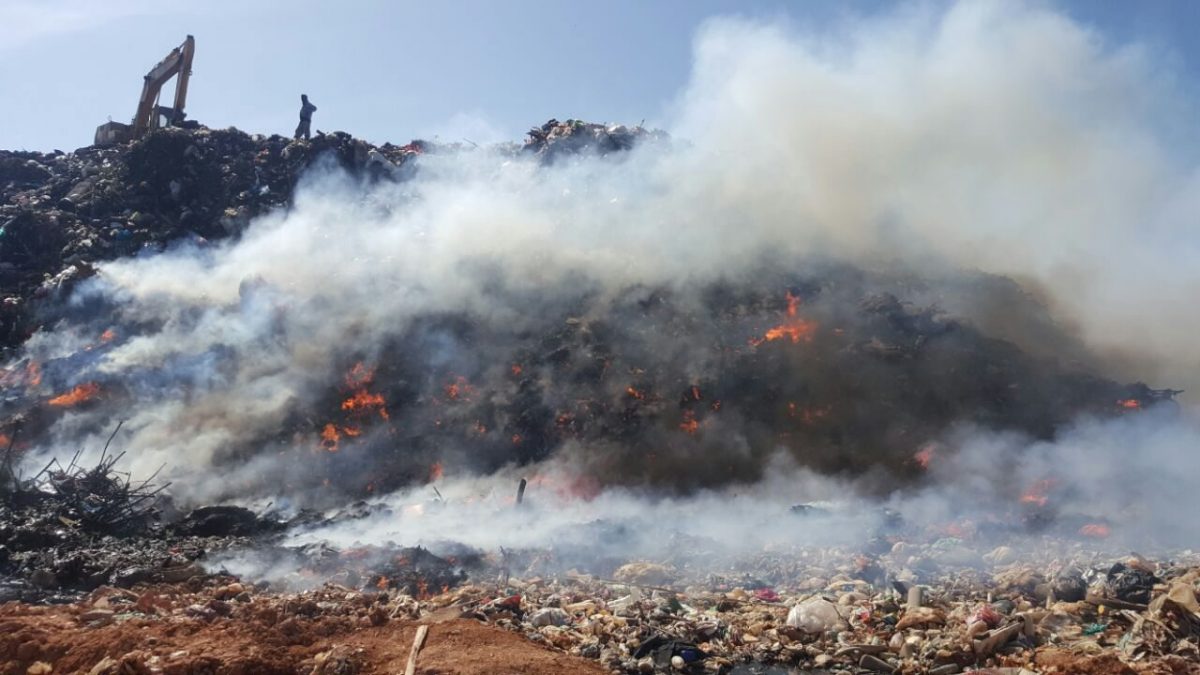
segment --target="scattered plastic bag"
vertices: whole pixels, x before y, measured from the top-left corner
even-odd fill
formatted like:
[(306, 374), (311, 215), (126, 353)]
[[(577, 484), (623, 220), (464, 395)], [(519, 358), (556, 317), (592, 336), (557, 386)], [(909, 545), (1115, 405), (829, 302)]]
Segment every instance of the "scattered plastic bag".
[(776, 602), (780, 601), (780, 597), (773, 589), (767, 588), (763, 588), (755, 591), (753, 595), (758, 599), (765, 602)]
[(538, 610), (529, 618), (530, 622), (534, 627), (555, 626), (561, 626), (565, 625), (569, 622), (570, 617), (564, 610), (554, 607), (547, 607)]
[(809, 633), (824, 633), (845, 626), (845, 622), (838, 611), (837, 606), (830, 600), (820, 597), (813, 597), (799, 603), (790, 610), (786, 620), (786, 624)]

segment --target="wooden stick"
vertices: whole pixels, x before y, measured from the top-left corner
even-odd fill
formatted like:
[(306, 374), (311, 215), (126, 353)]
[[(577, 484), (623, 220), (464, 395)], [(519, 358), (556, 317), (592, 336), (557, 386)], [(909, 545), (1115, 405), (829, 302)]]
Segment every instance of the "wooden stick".
[(102, 451), (101, 459), (101, 463), (103, 463), (103, 458), (107, 455), (108, 449), (112, 441), (115, 437), (123, 424), (124, 420), (120, 420), (112, 433), (105, 444)]
[(975, 653), (978, 657), (982, 657), (990, 655), (997, 649), (1008, 643), (1012, 639), (1023, 630), (1024, 620), (1007, 625), (1002, 628), (993, 629), (982, 639), (973, 641), (973, 645)]
[(419, 653), (423, 646), (429, 629), (429, 625), (420, 625), (417, 630), (405, 669), (405, 675), (415, 675)]
[(1088, 594), (1085, 601), (1094, 605), (1105, 605), (1111, 608), (1138, 611), (1144, 611), (1148, 609), (1148, 605), (1124, 601), (1114, 598), (1107, 598), (1094, 594)]

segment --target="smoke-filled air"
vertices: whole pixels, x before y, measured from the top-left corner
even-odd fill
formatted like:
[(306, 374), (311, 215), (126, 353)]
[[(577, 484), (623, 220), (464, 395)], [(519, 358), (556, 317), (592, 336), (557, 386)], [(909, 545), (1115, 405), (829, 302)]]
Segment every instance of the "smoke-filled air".
[[(294, 137), (207, 126), (185, 114), (188, 77), (205, 78), (204, 49), (236, 33), (196, 31), (147, 73), (133, 124), (109, 120), (76, 152), (0, 151), (0, 626), (0, 675), (62, 673), (680, 673), (730, 675), (890, 673), (1185, 673), (1200, 659), (1200, 404), (1200, 236), (1197, 84), (1157, 42), (1121, 41), (1045, 2), (978, 1), (899, 4), (866, 17), (844, 10), (826, 22), (717, 17), (701, 22), (693, 37), (690, 72), (657, 119), (584, 122), (564, 112), (505, 144), (422, 139), (377, 145), (336, 130), (338, 109), (309, 89)], [(159, 89), (177, 77), (174, 106)]]
[[(1185, 398), (1139, 384), (1183, 389), (1200, 382), (1197, 316), (1187, 299), (1200, 297), (1195, 248), (1186, 236), (1200, 205), (1195, 157), (1174, 143), (1188, 108), (1148, 50), (1110, 43), (1052, 10), (1014, 3), (984, 2), (902, 10), (820, 34), (737, 20), (712, 20), (696, 35), (692, 78), (654, 138), (621, 155), (578, 154), (550, 162), (487, 148), (425, 154), (408, 180), (378, 182), (348, 175), (331, 161), (307, 172), (289, 209), (255, 219), (233, 241), (186, 241), (167, 250), (106, 263), (27, 344), (26, 358), (41, 364), (44, 388), (95, 398), (57, 417), (31, 464), (84, 447), (97, 454), (117, 421), (125, 421), (115, 440), (135, 476), (162, 468), (181, 500), (257, 500), (323, 506), (400, 491), (394, 500), (510, 494), (518, 477), (531, 478), (530, 499), (579, 501), (583, 521), (608, 513), (740, 529), (796, 502), (874, 500), (929, 524), (1011, 511), (1053, 499), (1055, 511), (1122, 527), (1126, 536), (1196, 537), (1196, 528), (1161, 515), (1200, 506), (1178, 477), (1197, 474), (1197, 426)], [(458, 535), (469, 543), (504, 544), (484, 518), (447, 511), (484, 526)], [(727, 499), (747, 511), (730, 520)]]

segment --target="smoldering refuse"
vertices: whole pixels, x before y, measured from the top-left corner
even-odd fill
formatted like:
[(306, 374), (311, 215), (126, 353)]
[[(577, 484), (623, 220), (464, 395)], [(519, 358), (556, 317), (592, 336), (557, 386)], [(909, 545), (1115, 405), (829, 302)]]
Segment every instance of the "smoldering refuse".
[[(965, 2), (942, 12), (906, 11), (850, 24), (825, 43), (759, 23), (715, 21), (697, 37), (695, 71), (668, 126), (682, 142), (641, 146), (609, 156), (570, 155), (549, 165), (493, 151), (425, 155), (403, 182), (370, 182), (316, 165), (300, 184), (291, 208), (258, 218), (233, 242), (180, 244), (165, 253), (108, 262), (78, 290), (57, 322), (28, 342), (25, 360), (44, 364), (50, 397), (95, 384), (104, 394), (49, 419), (41, 455), (98, 445), (116, 418), (128, 418), (121, 439), (136, 472), (168, 465), (182, 500), (244, 499), (288, 492), (320, 505), (425, 483), (435, 469), (480, 474), (557, 459), (583, 467), (594, 488), (649, 489), (667, 497), (760, 482), (777, 454), (873, 497), (959, 479), (920, 466), (925, 447), (941, 443), (951, 455), (981, 439), (1014, 438), (1013, 448), (1047, 447), (1088, 420), (1117, 426), (1172, 396), (1135, 380), (1168, 374), (1187, 382), (1194, 345), (1161, 304), (1194, 286), (1184, 247), (1161, 245), (1180, 230), (1194, 163), (1161, 129), (1178, 101), (1147, 76), (1155, 64), (1134, 47), (1111, 49), (1078, 24), (1043, 8)], [(1113, 349), (1137, 353), (1149, 367), (1132, 377)], [(1156, 237), (1138, 236), (1138, 221), (1154, 221)], [(361, 367), (371, 378), (349, 386), (346, 377)], [(1016, 45), (1039, 58), (1007, 59)]]

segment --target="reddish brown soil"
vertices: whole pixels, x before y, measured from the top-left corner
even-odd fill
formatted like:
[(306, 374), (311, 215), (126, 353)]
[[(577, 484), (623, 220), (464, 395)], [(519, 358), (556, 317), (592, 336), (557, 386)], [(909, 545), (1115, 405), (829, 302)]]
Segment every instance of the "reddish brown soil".
[(1195, 675), (1200, 672), (1200, 665), (1177, 656), (1170, 656), (1154, 659), (1147, 663), (1139, 663), (1136, 668), (1122, 662), (1116, 654), (1102, 654), (1090, 656), (1081, 656), (1064, 649), (1044, 648), (1038, 650), (1034, 661), (1038, 670), (1046, 674), (1095, 675)]
[[(217, 618), (211, 621), (174, 616), (157, 619), (135, 618), (98, 627), (80, 625), (78, 608), (25, 606), (12, 603), (0, 607), (0, 675), (25, 675), (29, 667), (39, 660), (53, 666), (53, 674), (88, 673), (106, 657), (129, 664), (105, 669), (102, 673), (151, 673), (150, 664), (167, 675), (261, 675), (311, 673), (319, 662), (326, 665), (317, 673), (403, 673), (418, 622), (393, 620), (381, 626), (359, 625), (344, 616), (309, 619), (294, 615), (284, 619), (275, 608), (268, 607), (251, 618)], [(525, 640), (521, 635), (465, 618), (432, 625), (419, 659), (418, 672), (427, 675), (511, 674), (558, 675), (565, 673), (598, 674), (607, 672), (595, 663), (555, 652)]]

